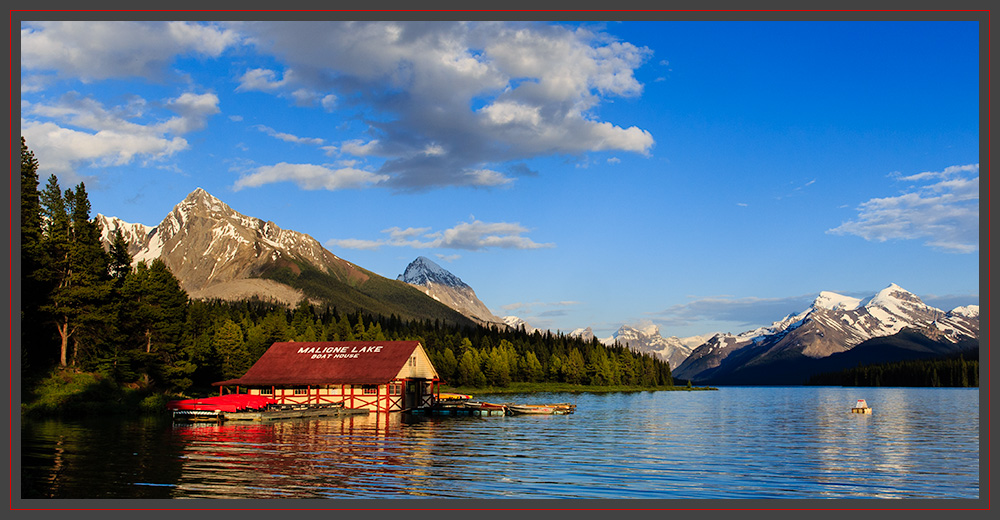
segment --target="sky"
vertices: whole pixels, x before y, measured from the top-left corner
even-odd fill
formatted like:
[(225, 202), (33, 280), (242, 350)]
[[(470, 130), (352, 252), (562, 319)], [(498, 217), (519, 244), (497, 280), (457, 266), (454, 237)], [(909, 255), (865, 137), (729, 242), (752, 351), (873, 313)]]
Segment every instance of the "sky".
[(309, 234), (340, 257), (393, 280), (418, 256), (428, 257), (466, 282), (495, 315), (517, 315), (535, 327), (565, 332), (589, 326), (603, 339), (624, 325), (658, 325), (663, 337), (747, 331), (805, 309), (822, 290), (865, 298), (895, 282), (941, 310), (980, 302), (980, 100), (978, 23), (970, 21), (744, 21), (298, 22), (208, 21), (23, 21), (20, 26), (20, 129), (39, 162), (41, 185), (54, 174), (64, 189), (84, 181), (95, 214), (154, 226), (194, 189), (201, 187), (241, 213)]

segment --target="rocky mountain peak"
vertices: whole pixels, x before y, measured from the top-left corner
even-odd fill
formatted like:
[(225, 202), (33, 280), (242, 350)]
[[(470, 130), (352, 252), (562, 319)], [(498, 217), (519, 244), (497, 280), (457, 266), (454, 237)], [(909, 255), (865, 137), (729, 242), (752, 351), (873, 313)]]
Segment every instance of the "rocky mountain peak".
[(419, 256), (408, 265), (403, 274), (398, 275), (397, 279), (413, 286), (440, 302), (468, 317), (482, 324), (503, 324), (504, 320), (493, 315), (483, 302), (479, 300), (471, 286), (465, 283), (459, 278), (426, 257)]
[(426, 285), (430, 282), (454, 288), (470, 288), (462, 280), (426, 257), (418, 257), (408, 265), (403, 274), (397, 276), (397, 280), (403, 281), (412, 285)]

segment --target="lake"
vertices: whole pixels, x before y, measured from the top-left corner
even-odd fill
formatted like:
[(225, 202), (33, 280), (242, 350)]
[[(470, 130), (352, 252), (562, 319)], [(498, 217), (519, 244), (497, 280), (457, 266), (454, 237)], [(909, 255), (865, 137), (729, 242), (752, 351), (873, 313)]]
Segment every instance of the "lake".
[[(575, 402), (576, 414), (555, 416), (426, 417), (375, 414), (341, 418), (281, 421), (273, 423), (176, 424), (167, 419), (105, 419), (90, 421), (30, 420), (21, 425), (21, 498), (118, 499), (238, 499), (505, 498), (528, 499), (869, 499), (873, 498), (972, 499), (980, 498), (980, 424), (979, 389), (925, 388), (722, 387), (717, 391), (475, 396), (488, 402)], [(861, 397), (875, 410), (871, 415), (849, 413), (850, 407)]]

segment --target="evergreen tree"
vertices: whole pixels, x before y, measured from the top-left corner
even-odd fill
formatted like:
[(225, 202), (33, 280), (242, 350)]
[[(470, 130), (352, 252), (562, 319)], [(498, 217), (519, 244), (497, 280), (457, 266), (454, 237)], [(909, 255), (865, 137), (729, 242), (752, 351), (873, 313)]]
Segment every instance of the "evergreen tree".
[(562, 365), (562, 377), (565, 382), (576, 384), (583, 383), (586, 375), (586, 371), (585, 362), (582, 354), (577, 348), (573, 348)]
[[(53, 175), (42, 195), (43, 211), (49, 219), (45, 245), (51, 261), (50, 281), (54, 286), (47, 303), (43, 308), (51, 317), (60, 338), (60, 365), (67, 366), (71, 361), (85, 363), (87, 356), (95, 356), (102, 340), (112, 335), (109, 330), (113, 325), (110, 303), (111, 288), (107, 254), (101, 245), (99, 224), (89, 219), (90, 206), (84, 185), (80, 183), (74, 191), (68, 190), (60, 197), (58, 183)], [(70, 354), (70, 340), (74, 347)]]
[(116, 228), (112, 236), (112, 242), (108, 251), (109, 259), (109, 274), (115, 281), (115, 285), (120, 287), (126, 276), (132, 272), (132, 257), (128, 250), (128, 245), (123, 236), (120, 230)]
[(231, 379), (240, 377), (248, 370), (251, 365), (250, 357), (245, 345), (242, 331), (236, 323), (227, 317), (218, 327), (213, 337), (213, 346), (220, 358), (221, 364), (221, 374), (224, 379)]

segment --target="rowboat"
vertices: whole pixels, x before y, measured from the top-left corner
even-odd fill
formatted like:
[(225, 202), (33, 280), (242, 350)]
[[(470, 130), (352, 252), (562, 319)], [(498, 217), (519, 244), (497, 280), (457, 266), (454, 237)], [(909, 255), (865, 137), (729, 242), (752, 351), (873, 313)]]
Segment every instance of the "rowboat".
[(525, 404), (527, 405), (511, 404), (507, 405), (507, 410), (509, 415), (520, 415), (524, 414), (545, 415), (563, 415), (575, 413), (576, 405), (567, 403), (559, 403), (557, 404), (545, 404), (539, 405)]
[(470, 401), (465, 404), (466, 407), (474, 409), (483, 410), (489, 410), (500, 411), (506, 409), (506, 405), (502, 404), (491, 403), (479, 401)]

